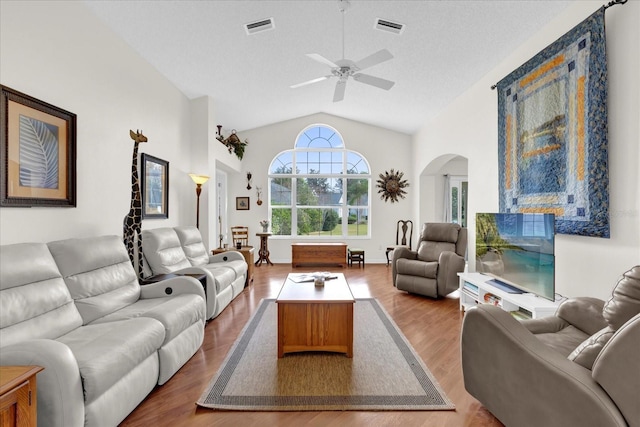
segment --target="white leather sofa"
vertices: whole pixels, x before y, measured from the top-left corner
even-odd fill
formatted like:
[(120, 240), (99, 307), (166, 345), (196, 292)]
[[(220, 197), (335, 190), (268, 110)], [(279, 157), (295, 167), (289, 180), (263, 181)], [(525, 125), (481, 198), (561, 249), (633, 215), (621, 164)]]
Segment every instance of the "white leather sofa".
[(151, 274), (186, 273), (201, 273), (207, 276), (206, 285), (207, 319), (215, 318), (227, 307), (230, 302), (242, 292), (246, 282), (248, 266), (241, 252), (231, 251), (211, 256), (204, 245), (199, 229), (192, 226), (183, 226), (173, 228), (169, 227), (143, 230), (142, 235), (144, 257)]
[(74, 427), (85, 426), (116, 426), (158, 385), (164, 384), (200, 347), (203, 340), (206, 308), (202, 286), (195, 278), (182, 277), (141, 287), (121, 238), (114, 235), (81, 239), (72, 239), (47, 243), (27, 243), (1, 246), (0, 254), (0, 364), (5, 365), (39, 365), (45, 368), (38, 376), (38, 426)]

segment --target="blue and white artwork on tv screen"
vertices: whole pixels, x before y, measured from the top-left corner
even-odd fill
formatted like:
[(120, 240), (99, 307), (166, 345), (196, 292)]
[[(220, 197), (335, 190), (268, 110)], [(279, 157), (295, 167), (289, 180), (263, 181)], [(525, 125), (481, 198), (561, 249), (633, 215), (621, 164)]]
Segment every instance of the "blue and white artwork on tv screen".
[(531, 213), (476, 213), (476, 271), (495, 277), (499, 281), (515, 287), (524, 292), (529, 292), (553, 301), (555, 294), (555, 281), (554, 230), (555, 218), (553, 214)]

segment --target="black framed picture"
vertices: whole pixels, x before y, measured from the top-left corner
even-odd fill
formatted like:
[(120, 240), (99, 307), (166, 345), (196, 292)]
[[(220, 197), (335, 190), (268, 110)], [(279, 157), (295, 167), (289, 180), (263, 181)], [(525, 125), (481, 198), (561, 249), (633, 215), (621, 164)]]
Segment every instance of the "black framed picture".
[(169, 162), (142, 152), (141, 163), (141, 184), (142, 206), (142, 219), (155, 218), (168, 218), (169, 214)]
[(249, 210), (250, 208), (250, 198), (248, 197), (236, 197), (236, 210)]
[(0, 104), (0, 206), (7, 207), (76, 207), (76, 115), (0, 84), (1, 99)]

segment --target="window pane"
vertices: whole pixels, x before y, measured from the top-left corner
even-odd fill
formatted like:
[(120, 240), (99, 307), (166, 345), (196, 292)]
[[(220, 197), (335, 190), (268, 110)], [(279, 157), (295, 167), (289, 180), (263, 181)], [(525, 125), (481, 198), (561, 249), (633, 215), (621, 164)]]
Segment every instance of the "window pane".
[(357, 179), (353, 179), (349, 178), (347, 181), (347, 204), (353, 206), (368, 206), (368, 194), (369, 190), (368, 185), (370, 180), (366, 178)]
[(296, 167), (299, 174), (341, 174), (343, 169), (342, 158), (342, 152), (320, 151), (304, 151), (296, 153)]
[(342, 201), (342, 190), (341, 179), (333, 178), (320, 177), (316, 178), (297, 178), (296, 183), (296, 193), (297, 197), (296, 204), (300, 206), (340, 205)]
[(295, 147), (298, 148), (343, 148), (343, 142), (339, 134), (334, 130), (326, 126), (314, 126), (301, 133), (296, 142)]
[(276, 159), (274, 159), (271, 165), (269, 172), (273, 174), (284, 174), (282, 173), (291, 174), (292, 172), (292, 152), (288, 151), (279, 155)]
[(297, 210), (297, 235), (322, 236), (342, 236), (340, 220), (340, 215), (341, 209), (337, 208), (303, 208)]
[(291, 235), (291, 221), (292, 208), (272, 208), (272, 216), (271, 220), (272, 224), (271, 228), (274, 235)]
[(462, 184), (461, 190), (460, 205), (461, 219), (460, 226), (467, 228), (467, 203), (468, 185), (468, 181), (463, 181)]
[(330, 152), (330, 159), (330, 170), (327, 171), (327, 173), (334, 174), (343, 174), (343, 152)]
[(347, 152), (347, 173), (350, 174), (361, 174), (359, 173), (368, 174), (369, 170), (367, 163), (361, 156), (357, 154), (352, 152)]
[(281, 205), (291, 206), (291, 200), (292, 178), (270, 178), (270, 201), (271, 205), (276, 206)]
[(368, 233), (368, 209), (357, 208), (350, 208), (349, 211), (347, 233), (348, 236), (366, 236)]
[(459, 222), (458, 215), (458, 187), (452, 187), (451, 190), (451, 215), (452, 221), (453, 223), (457, 223)]

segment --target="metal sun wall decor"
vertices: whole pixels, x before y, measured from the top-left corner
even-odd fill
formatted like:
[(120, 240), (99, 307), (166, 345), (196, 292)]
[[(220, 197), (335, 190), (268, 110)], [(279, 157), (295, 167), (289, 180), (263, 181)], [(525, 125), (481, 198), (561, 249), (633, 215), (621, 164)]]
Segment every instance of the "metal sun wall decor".
[(393, 203), (398, 201), (398, 197), (404, 199), (406, 194), (405, 188), (409, 187), (409, 183), (403, 179), (404, 172), (396, 171), (392, 168), (389, 172), (385, 171), (384, 174), (379, 174), (379, 179), (377, 180), (378, 194), (380, 194), (380, 198), (386, 202), (390, 200)]
[(498, 145), (499, 167), (499, 196), (500, 212), (555, 213), (557, 233), (609, 238), (608, 144), (607, 137), (607, 65), (605, 47), (604, 6), (506, 77), (497, 84), (499, 138)]

